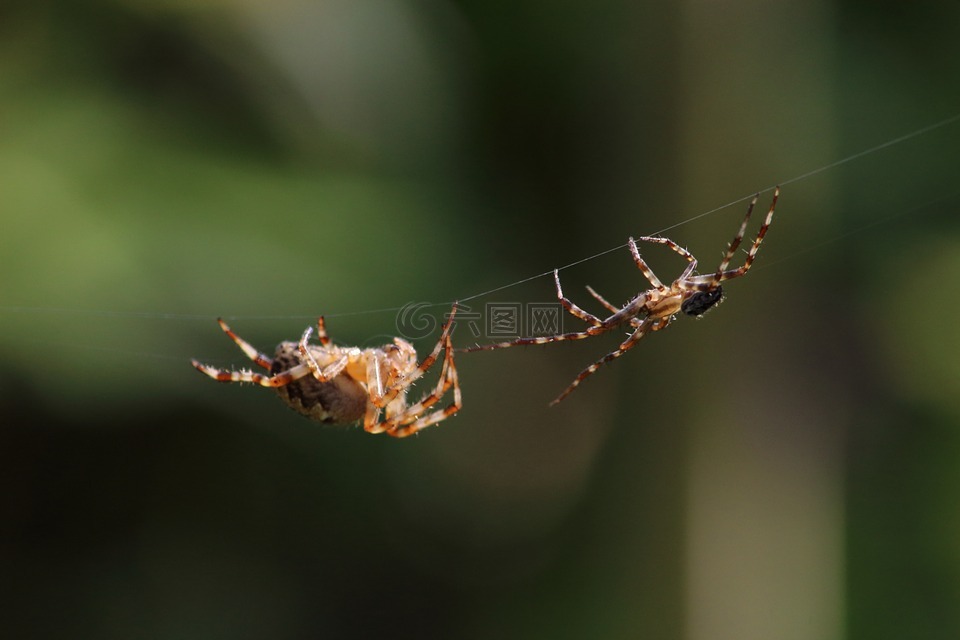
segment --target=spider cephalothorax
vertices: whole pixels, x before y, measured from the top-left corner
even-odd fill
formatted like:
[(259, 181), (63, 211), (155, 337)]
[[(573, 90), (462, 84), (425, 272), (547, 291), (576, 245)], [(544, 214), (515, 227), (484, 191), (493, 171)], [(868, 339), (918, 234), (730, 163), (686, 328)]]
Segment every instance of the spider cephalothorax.
[[(415, 348), (405, 340), (395, 337), (393, 343), (376, 348), (341, 347), (333, 344), (327, 335), (323, 318), (318, 319), (317, 332), (318, 344), (309, 343), (313, 328), (306, 328), (299, 342), (286, 341), (279, 344), (273, 358), (264, 355), (234, 333), (221, 318), (218, 322), (223, 330), (251, 360), (268, 371), (269, 376), (248, 370), (232, 371), (218, 369), (192, 360), (193, 366), (213, 379), (224, 382), (249, 382), (273, 388), (290, 407), (311, 419), (330, 424), (348, 424), (362, 420), (364, 429), (372, 433), (384, 432), (394, 437), (404, 437), (452, 416), (461, 408), (461, 397), (450, 334), (457, 307), (455, 303), (433, 351), (418, 365)], [(437, 360), (442, 349), (444, 354), (439, 380), (435, 389), (418, 402), (410, 404), (405, 396), (411, 387)], [(429, 411), (452, 387), (453, 403), (443, 409)]]
[(741, 243), (759, 194), (752, 199), (737, 234), (731, 242), (716, 271), (705, 275), (695, 275), (697, 262), (693, 255), (670, 239), (659, 237), (640, 237), (641, 241), (666, 245), (689, 262), (683, 272), (669, 286), (662, 283), (642, 258), (635, 240), (630, 238), (628, 244), (633, 261), (653, 287), (638, 294), (622, 307), (616, 307), (588, 286), (587, 290), (611, 315), (604, 319), (585, 311), (563, 295), (559, 279), (558, 271), (554, 271), (557, 298), (567, 311), (589, 325), (584, 331), (529, 338), (521, 338), (511, 341), (467, 348), (465, 351), (489, 350), (523, 345), (542, 344), (558, 341), (582, 339), (608, 332), (628, 323), (632, 329), (628, 337), (614, 350), (582, 371), (575, 379), (551, 404), (559, 403), (584, 380), (605, 364), (620, 356), (631, 348), (647, 333), (663, 329), (671, 323), (678, 312), (698, 318), (723, 300), (721, 282), (743, 276), (749, 271), (772, 220), (779, 195), (777, 186), (767, 214), (742, 266), (728, 270), (729, 264)]

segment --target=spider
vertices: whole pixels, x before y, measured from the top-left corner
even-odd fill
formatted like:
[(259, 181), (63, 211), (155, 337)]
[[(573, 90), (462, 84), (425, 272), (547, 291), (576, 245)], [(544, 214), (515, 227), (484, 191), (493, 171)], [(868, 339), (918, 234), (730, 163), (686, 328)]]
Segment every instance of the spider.
[[(433, 351), (418, 365), (415, 348), (402, 338), (394, 338), (393, 343), (377, 348), (340, 347), (332, 344), (327, 334), (323, 316), (318, 319), (317, 330), (318, 345), (308, 343), (314, 328), (308, 326), (299, 342), (284, 341), (278, 345), (273, 359), (261, 353), (233, 332), (222, 319), (218, 319), (221, 328), (243, 351), (249, 359), (268, 371), (270, 376), (248, 370), (232, 371), (219, 369), (191, 360), (194, 367), (211, 378), (223, 382), (249, 382), (273, 388), (292, 409), (309, 418), (328, 424), (347, 424), (363, 420), (363, 428), (369, 433), (384, 433), (396, 437), (406, 437), (454, 415), (462, 405), (450, 334), (457, 307), (455, 302)], [(405, 396), (411, 387), (437, 360), (442, 349), (444, 354), (439, 380), (435, 389), (413, 405)], [(428, 412), (452, 387), (454, 402), (445, 408)]]
[(589, 325), (586, 330), (539, 337), (521, 338), (511, 341), (471, 347), (462, 350), (468, 352), (582, 339), (608, 332), (624, 324), (629, 324), (632, 330), (616, 349), (583, 370), (574, 380), (550, 405), (556, 405), (577, 388), (581, 382), (594, 373), (602, 366), (624, 354), (648, 333), (664, 329), (674, 320), (678, 311), (690, 316), (699, 317), (721, 302), (723, 298), (721, 282), (745, 275), (749, 270), (772, 220), (779, 195), (777, 186), (765, 220), (761, 226), (743, 265), (737, 268), (728, 269), (729, 264), (741, 243), (754, 208), (759, 198), (759, 193), (752, 200), (737, 234), (731, 242), (716, 271), (705, 275), (694, 275), (698, 263), (693, 255), (673, 241), (663, 237), (640, 237), (641, 241), (666, 245), (689, 262), (677, 279), (668, 286), (663, 284), (641, 257), (636, 241), (631, 237), (628, 244), (634, 262), (653, 287), (640, 293), (620, 308), (610, 303), (592, 288), (587, 286), (588, 293), (613, 314), (604, 319), (585, 311), (563, 295), (557, 269), (553, 271), (557, 295), (561, 304), (568, 312)]

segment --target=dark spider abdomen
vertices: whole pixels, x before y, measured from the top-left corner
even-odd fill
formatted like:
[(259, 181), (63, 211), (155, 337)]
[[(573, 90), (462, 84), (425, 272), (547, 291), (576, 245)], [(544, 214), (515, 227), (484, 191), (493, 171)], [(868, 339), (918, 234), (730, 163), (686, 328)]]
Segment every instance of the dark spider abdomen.
[(723, 295), (722, 287), (718, 286), (710, 291), (703, 291), (695, 293), (682, 303), (681, 310), (684, 314), (697, 317), (702, 315), (723, 300)]
[[(344, 372), (328, 382), (320, 382), (312, 374), (275, 389), (278, 394), (292, 409), (309, 418), (328, 424), (350, 424), (363, 418), (366, 409), (367, 395), (362, 385)], [(278, 346), (270, 372), (273, 376), (300, 364), (301, 360), (297, 344), (292, 342), (285, 342)]]

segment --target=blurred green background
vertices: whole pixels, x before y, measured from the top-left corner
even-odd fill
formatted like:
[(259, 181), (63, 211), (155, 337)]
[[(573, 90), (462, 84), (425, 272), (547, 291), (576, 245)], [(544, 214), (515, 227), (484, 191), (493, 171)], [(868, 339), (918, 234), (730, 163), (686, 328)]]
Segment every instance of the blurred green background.
[[(487, 638), (880, 639), (960, 637), (960, 195), (960, 123), (954, 123), (787, 185), (754, 272), (727, 287), (728, 302), (701, 322), (683, 318), (589, 380), (558, 408), (546, 404), (587, 364), (615, 347), (616, 338), (457, 356), (465, 401), (460, 415), (405, 441), (314, 424), (295, 415), (264, 389), (213, 383), (189, 367), (191, 356), (224, 367), (249, 365), (213, 321), (222, 314), (241, 335), (267, 352), (324, 314), (338, 343), (374, 347), (397, 335), (397, 308), (429, 300), (438, 316), (455, 300), (525, 279), (668, 227), (960, 112), (960, 4), (953, 1), (507, 2), (464, 0), (6, 1), (0, 9), (0, 624), (10, 638)], [(585, 283), (620, 302), (646, 287), (624, 248), (562, 271), (566, 294), (590, 309)], [(667, 232), (711, 269), (744, 215), (739, 202)], [(547, 276), (473, 299), (469, 305), (553, 300)], [(649, 246), (645, 255), (665, 280), (683, 268), (675, 254)]]

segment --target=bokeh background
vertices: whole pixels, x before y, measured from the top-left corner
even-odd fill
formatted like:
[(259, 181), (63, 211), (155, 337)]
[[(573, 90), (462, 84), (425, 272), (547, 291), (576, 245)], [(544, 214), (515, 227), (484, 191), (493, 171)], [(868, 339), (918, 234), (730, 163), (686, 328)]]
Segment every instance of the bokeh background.
[[(815, 173), (810, 172), (960, 113), (960, 4), (808, 0), (707, 2), (400, 0), (205, 0), (89, 0), (73, 2), (6, 1), (0, 11), (0, 628), (9, 638), (428, 638), (929, 639), (960, 637), (960, 188), (960, 121)], [(191, 356), (224, 367), (249, 365), (213, 321), (225, 315), (240, 334), (267, 351), (325, 314), (335, 341), (373, 347), (397, 335), (397, 310), (410, 302), (432, 302), (439, 318), (453, 300), (512, 284), (664, 229), (712, 268), (743, 216), (744, 196), (788, 182), (754, 272), (727, 287), (728, 301), (700, 322), (683, 318), (593, 377), (557, 408), (546, 405), (585, 365), (615, 347), (617, 338), (457, 356), (466, 405), (459, 416), (406, 441), (314, 424), (286, 409), (268, 390), (212, 383), (189, 367)], [(562, 271), (567, 294), (589, 307), (586, 283), (619, 302), (646, 286), (623, 248)], [(551, 301), (552, 281), (541, 276), (468, 303)], [(671, 252), (649, 247), (645, 254), (664, 279), (683, 268)]]

